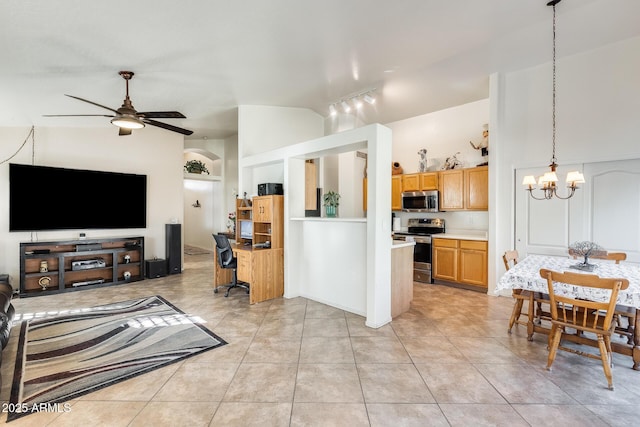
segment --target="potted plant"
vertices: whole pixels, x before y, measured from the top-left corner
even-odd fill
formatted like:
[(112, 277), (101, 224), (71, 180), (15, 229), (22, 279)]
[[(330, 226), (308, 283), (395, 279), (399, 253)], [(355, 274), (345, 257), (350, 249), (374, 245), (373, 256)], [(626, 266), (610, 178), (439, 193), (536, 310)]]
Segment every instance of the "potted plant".
[(184, 166), (185, 171), (189, 173), (200, 174), (204, 173), (209, 174), (209, 172), (205, 165), (202, 161), (198, 160), (188, 160)]
[(333, 191), (329, 191), (323, 195), (323, 204), (325, 207), (326, 217), (336, 217), (337, 208), (339, 205), (339, 201), (340, 197), (339, 193)]

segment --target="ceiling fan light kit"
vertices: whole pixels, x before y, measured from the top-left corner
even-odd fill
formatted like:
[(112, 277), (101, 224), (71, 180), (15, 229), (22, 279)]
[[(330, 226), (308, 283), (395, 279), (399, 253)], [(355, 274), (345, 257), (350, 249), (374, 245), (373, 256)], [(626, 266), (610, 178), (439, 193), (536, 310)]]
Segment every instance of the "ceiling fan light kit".
[(113, 115), (100, 114), (62, 115), (45, 115), (45, 117), (97, 116), (104, 117), (111, 117), (111, 123), (119, 128), (119, 136), (131, 135), (132, 130), (144, 128), (146, 124), (189, 136), (193, 131), (185, 129), (165, 123), (154, 120), (160, 118), (186, 118), (182, 113), (175, 111), (137, 112), (133, 106), (129, 96), (129, 81), (134, 76), (134, 72), (130, 71), (120, 71), (119, 73), (125, 81), (126, 85), (126, 95), (121, 107), (116, 110), (106, 106), (72, 95), (65, 95), (67, 96), (105, 109), (111, 111)]
[(140, 129), (145, 127), (145, 124), (137, 118), (128, 116), (119, 116), (121, 117), (116, 117), (111, 120), (111, 123), (118, 127), (128, 129)]
[(552, 67), (553, 71), (552, 90), (552, 152), (551, 163), (549, 166), (550, 170), (539, 177), (538, 184), (543, 193), (542, 197), (537, 197), (533, 194), (533, 190), (536, 189), (536, 178), (532, 175), (525, 176), (522, 183), (533, 199), (538, 200), (549, 200), (554, 197), (565, 200), (572, 197), (578, 188), (577, 184), (585, 183), (584, 177), (582, 173), (578, 171), (572, 171), (567, 174), (566, 182), (569, 189), (569, 193), (565, 198), (557, 194), (557, 186), (558, 178), (556, 172), (557, 167), (555, 151), (556, 151), (556, 10), (555, 6), (562, 0), (550, 0), (547, 5), (553, 7), (553, 42)]

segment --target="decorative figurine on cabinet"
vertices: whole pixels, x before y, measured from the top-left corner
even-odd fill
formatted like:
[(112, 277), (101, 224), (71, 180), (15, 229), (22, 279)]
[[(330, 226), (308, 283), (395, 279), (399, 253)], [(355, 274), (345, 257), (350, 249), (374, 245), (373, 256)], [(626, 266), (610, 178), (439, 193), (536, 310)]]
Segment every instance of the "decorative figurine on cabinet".
[(451, 156), (446, 158), (445, 162), (442, 168), (444, 170), (448, 170), (462, 167), (462, 162), (456, 157), (461, 153), (459, 152), (458, 152)]
[(426, 172), (427, 170), (427, 150), (425, 148), (418, 150), (418, 155), (420, 156), (418, 168), (418, 172)]
[[(471, 141), (470, 140), (470, 144), (474, 149), (478, 150), (481, 150), (481, 155), (484, 157), (488, 156), (488, 134), (489, 136), (488, 124), (484, 124), (483, 127), (483, 140), (477, 145), (476, 145)], [(476, 166), (481, 166), (488, 165), (488, 161), (486, 161)]]

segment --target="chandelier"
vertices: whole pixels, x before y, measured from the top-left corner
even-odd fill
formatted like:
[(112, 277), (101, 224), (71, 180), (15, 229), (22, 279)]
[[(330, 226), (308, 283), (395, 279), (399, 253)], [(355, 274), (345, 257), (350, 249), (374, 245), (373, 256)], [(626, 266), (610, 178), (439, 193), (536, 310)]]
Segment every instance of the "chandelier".
[(536, 197), (533, 192), (536, 187), (536, 178), (532, 175), (525, 176), (522, 183), (526, 188), (532, 198), (538, 200), (548, 200), (554, 197), (565, 200), (571, 198), (579, 187), (576, 185), (585, 182), (583, 174), (578, 171), (568, 172), (566, 180), (567, 186), (571, 192), (565, 197), (558, 195), (557, 186), (558, 178), (556, 172), (557, 167), (555, 151), (556, 151), (556, 10), (555, 6), (562, 0), (552, 0), (547, 3), (547, 6), (552, 6), (553, 10), (553, 56), (552, 63), (553, 67), (552, 100), (552, 152), (551, 163), (549, 166), (550, 170), (539, 177), (537, 184), (543, 192), (543, 197)]

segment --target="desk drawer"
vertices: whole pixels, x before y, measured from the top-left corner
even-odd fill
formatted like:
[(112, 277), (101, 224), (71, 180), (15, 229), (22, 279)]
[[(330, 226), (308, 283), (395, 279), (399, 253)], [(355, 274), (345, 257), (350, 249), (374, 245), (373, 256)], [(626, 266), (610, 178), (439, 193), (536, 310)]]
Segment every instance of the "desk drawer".
[(244, 282), (251, 283), (251, 253), (247, 251), (238, 251), (237, 256), (237, 279)]

